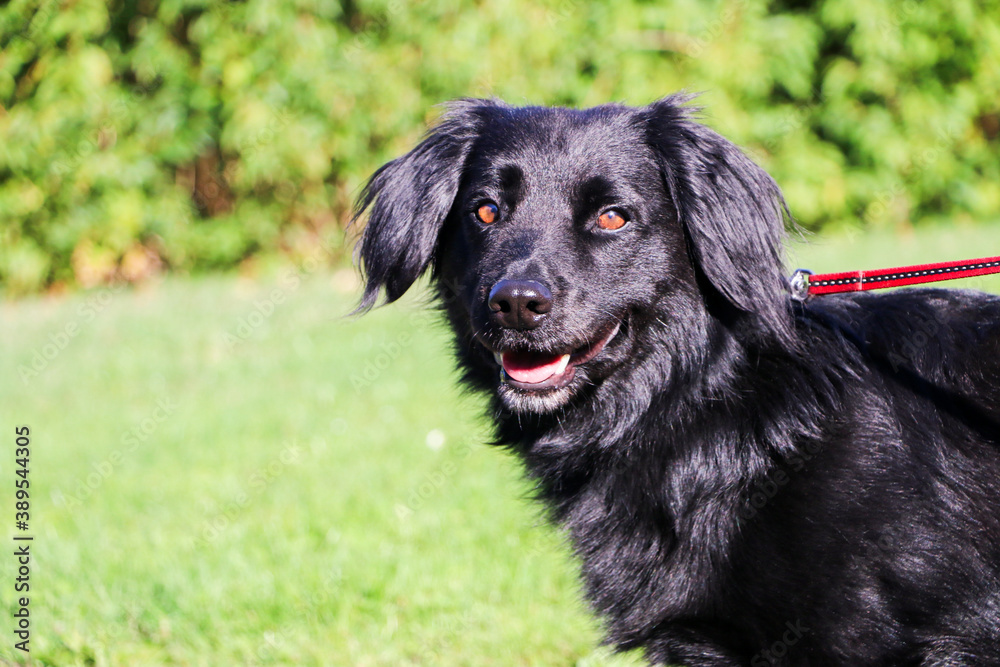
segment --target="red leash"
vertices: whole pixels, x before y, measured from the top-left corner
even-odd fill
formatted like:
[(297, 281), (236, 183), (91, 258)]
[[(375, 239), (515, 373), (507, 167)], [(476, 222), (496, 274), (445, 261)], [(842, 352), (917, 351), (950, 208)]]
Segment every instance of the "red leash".
[(810, 270), (797, 269), (790, 279), (792, 298), (803, 301), (810, 296), (843, 292), (870, 290), (1000, 273), (1000, 256), (978, 259), (964, 260), (864, 271), (856, 271), (813, 275)]

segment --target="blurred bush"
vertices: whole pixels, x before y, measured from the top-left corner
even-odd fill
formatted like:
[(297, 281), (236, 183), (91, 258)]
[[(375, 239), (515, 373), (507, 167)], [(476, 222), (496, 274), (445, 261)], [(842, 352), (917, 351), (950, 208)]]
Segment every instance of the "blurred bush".
[(11, 0), (0, 11), (0, 277), (9, 295), (55, 286), (92, 285), (115, 278), (138, 280), (160, 269), (200, 270), (233, 267), (271, 253), (303, 254), (321, 244), (334, 257), (343, 250), (343, 226), (360, 182), (380, 163), (409, 149), (438, 112), (434, 105), (459, 96), (499, 96), (513, 103), (591, 105), (613, 100), (641, 104), (678, 89), (701, 92), (707, 122), (749, 151), (783, 185), (794, 215), (809, 228), (840, 224), (906, 224), (930, 217), (984, 219), (1000, 212), (1000, 12), (995, 2), (964, 0), (825, 0), (624, 2), (568, 0), (425, 0), (250, 0), (230, 3), (201, 0)]

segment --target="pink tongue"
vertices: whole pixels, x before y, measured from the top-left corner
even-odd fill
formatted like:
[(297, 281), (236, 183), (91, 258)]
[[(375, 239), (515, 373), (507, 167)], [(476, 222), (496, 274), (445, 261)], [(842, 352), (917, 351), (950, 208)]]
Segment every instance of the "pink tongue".
[(554, 355), (526, 352), (515, 352), (507, 351), (502, 354), (502, 364), (505, 371), (510, 377), (519, 382), (535, 384), (543, 382), (556, 375), (565, 371), (568, 361), (569, 355)]

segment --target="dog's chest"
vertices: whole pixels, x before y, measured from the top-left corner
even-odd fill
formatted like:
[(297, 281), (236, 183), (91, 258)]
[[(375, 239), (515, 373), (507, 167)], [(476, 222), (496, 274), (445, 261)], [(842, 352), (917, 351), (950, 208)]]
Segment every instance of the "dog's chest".
[(719, 582), (724, 575), (728, 547), (735, 527), (731, 525), (732, 510), (723, 492), (713, 492), (713, 502), (700, 502), (674, 494), (670, 477), (665, 470), (647, 462), (634, 461), (602, 472), (574, 485), (565, 483), (557, 486), (568, 492), (556, 501), (561, 525), (567, 530), (580, 561), (588, 596), (597, 610), (608, 619), (613, 638), (642, 637), (662, 622), (681, 617), (696, 617), (713, 612), (709, 605), (718, 603)]

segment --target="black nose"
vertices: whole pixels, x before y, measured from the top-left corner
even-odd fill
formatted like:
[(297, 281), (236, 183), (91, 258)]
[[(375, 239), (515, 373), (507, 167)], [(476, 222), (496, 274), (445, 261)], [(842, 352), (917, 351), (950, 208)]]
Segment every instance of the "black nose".
[(552, 294), (546, 286), (536, 281), (528, 280), (501, 280), (494, 285), (490, 292), (488, 303), (492, 313), (492, 317), (501, 327), (520, 330), (536, 328), (552, 307)]

